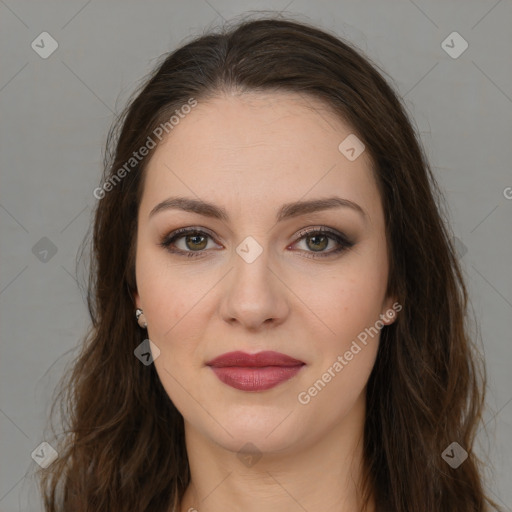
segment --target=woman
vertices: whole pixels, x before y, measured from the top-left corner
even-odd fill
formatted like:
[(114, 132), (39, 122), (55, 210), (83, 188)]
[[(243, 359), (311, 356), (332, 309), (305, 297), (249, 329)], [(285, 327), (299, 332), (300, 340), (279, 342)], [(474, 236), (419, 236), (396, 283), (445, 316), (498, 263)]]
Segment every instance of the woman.
[(68, 435), (58, 450), (60, 457), (41, 474), (46, 511), (147, 511), (294, 510), (426, 512), (485, 511), (497, 506), (486, 497), (478, 460), (471, 451), (484, 400), (485, 376), (464, 324), (467, 293), (439, 204), (440, 192), (400, 101), (373, 64), (347, 43), (310, 25), (293, 21), (268, 19), (244, 22), (228, 31), (201, 36), (166, 57), (130, 104), (109, 138), (110, 153), (102, 185), (93, 192), (98, 201), (95, 215), (89, 305), (93, 326), (67, 383), (69, 412)]

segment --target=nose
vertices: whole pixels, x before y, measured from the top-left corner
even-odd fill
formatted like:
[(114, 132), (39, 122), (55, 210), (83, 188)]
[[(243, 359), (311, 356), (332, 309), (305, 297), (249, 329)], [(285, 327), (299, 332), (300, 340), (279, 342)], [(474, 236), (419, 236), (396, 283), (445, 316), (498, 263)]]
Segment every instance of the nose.
[(245, 329), (253, 331), (259, 331), (270, 326), (277, 326), (284, 322), (289, 313), (287, 287), (279, 276), (279, 270), (271, 267), (275, 266), (269, 257), (269, 250), (263, 247), (263, 251), (251, 262), (251, 258), (245, 258), (234, 252), (233, 261), (234, 267), (226, 278), (222, 298), (220, 310), (223, 319), (227, 322), (234, 325), (238, 324)]

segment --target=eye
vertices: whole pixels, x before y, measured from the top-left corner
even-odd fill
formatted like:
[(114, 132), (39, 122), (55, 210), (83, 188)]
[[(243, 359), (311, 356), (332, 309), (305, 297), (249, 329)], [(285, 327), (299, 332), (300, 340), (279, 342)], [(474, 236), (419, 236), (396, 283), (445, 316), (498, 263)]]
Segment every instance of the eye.
[[(173, 232), (167, 236), (161, 241), (160, 245), (165, 248), (170, 252), (180, 255), (185, 255), (188, 257), (193, 257), (202, 256), (207, 245), (207, 238), (213, 238), (211, 234), (200, 229), (192, 228), (182, 228)], [(175, 242), (180, 239), (184, 239), (185, 249), (175, 248)], [(187, 250), (187, 247), (193, 250)]]
[[(344, 234), (329, 228), (320, 227), (313, 229), (301, 231), (298, 235), (299, 237), (299, 242), (303, 240), (307, 248), (312, 248), (312, 251), (306, 251), (305, 257), (315, 258), (320, 257), (328, 257), (342, 252), (354, 246), (354, 242), (350, 241)], [(335, 248), (329, 251), (324, 251), (328, 246), (330, 241), (334, 242)]]
[[(298, 234), (299, 240), (290, 246), (291, 247), (299, 242), (304, 241), (307, 247), (312, 249), (311, 251), (305, 250), (304, 256), (312, 258), (325, 257), (340, 253), (348, 249), (354, 245), (345, 235), (329, 228), (322, 227), (303, 231)], [(199, 228), (181, 228), (168, 235), (158, 244), (171, 253), (181, 256), (194, 257), (204, 256), (208, 243), (208, 238), (213, 239), (213, 235)], [(180, 248), (176, 246), (176, 242), (184, 238), (184, 247)], [(335, 242), (335, 248), (329, 251), (324, 250), (329, 246), (329, 242)], [(316, 254), (307, 254), (309, 253), (318, 253)]]

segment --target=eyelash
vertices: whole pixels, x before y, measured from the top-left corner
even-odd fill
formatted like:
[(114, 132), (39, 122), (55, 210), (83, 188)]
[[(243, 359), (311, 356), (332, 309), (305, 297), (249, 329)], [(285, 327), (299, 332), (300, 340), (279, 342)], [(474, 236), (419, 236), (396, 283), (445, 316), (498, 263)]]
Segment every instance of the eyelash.
[[(303, 230), (298, 233), (299, 238), (297, 242), (305, 238), (315, 235), (330, 235), (326, 238), (333, 240), (339, 244), (338, 248), (325, 253), (314, 253), (314, 251), (306, 251), (309, 255), (303, 255), (309, 258), (323, 258), (338, 254), (354, 246), (354, 243), (349, 240), (343, 235), (329, 229), (323, 228), (315, 228), (317, 229)], [(183, 237), (190, 234), (205, 236), (213, 239), (211, 234), (200, 229), (192, 228), (181, 228), (171, 233), (163, 238), (159, 245), (164, 248), (170, 253), (188, 257), (200, 257), (204, 255), (205, 250), (195, 251), (184, 251), (180, 249), (172, 249), (170, 248), (173, 243)]]

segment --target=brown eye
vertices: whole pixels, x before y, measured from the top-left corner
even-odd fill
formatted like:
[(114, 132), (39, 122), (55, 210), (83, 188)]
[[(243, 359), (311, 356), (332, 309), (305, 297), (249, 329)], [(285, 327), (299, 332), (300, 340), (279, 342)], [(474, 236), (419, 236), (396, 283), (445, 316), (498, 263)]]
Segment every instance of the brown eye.
[(191, 235), (186, 235), (183, 237), (188, 248), (192, 248), (190, 249), (195, 250), (197, 249), (200, 250), (205, 248), (207, 244), (207, 237), (204, 236), (200, 234), (195, 234)]
[[(160, 245), (170, 252), (180, 255), (185, 255), (189, 257), (194, 257), (204, 255), (208, 242), (212, 237), (209, 233), (201, 230), (188, 228), (182, 228), (172, 233), (166, 237), (161, 241)], [(185, 249), (176, 248), (175, 246), (176, 242), (181, 239), (184, 239)]]
[[(317, 229), (299, 232), (300, 241), (304, 240), (306, 246), (309, 250), (305, 251), (305, 256), (310, 258), (323, 257), (327, 257), (341, 252), (351, 247), (355, 244), (342, 234), (327, 228), (317, 228)], [(331, 251), (326, 251), (330, 241), (332, 241), (339, 246)], [(316, 254), (307, 254), (309, 253), (318, 253)]]
[(322, 251), (327, 248), (330, 238), (324, 235), (312, 235), (306, 237), (306, 240), (311, 241), (312, 241), (311, 246), (309, 243), (308, 246), (314, 251)]

